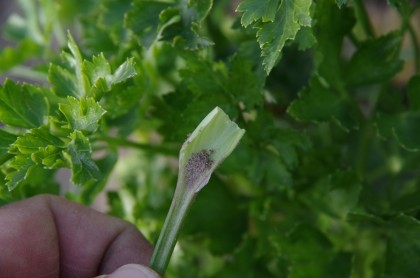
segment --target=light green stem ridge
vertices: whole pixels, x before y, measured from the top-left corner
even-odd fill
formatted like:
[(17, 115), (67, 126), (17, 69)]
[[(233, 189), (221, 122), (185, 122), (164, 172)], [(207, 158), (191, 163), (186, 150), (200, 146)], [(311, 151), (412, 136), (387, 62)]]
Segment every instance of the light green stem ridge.
[(173, 251), (182, 225), (189, 209), (196, 194), (195, 194), (194, 190), (182, 190), (187, 188), (183, 186), (181, 187), (177, 186), (176, 192), (172, 201), (170, 209), (164, 223), (163, 229), (160, 234), (150, 263), (150, 267), (163, 276), (169, 263)]

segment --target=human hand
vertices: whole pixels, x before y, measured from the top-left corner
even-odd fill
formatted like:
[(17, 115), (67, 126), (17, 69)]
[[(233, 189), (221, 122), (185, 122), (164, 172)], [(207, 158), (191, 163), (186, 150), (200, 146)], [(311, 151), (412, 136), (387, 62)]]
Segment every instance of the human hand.
[(108, 276), (98, 276), (112, 278), (158, 278), (159, 276), (147, 267), (153, 248), (135, 226), (116, 218), (105, 215), (91, 209), (55, 196), (41, 195), (25, 200), (10, 204), (0, 208), (0, 277), (62, 277), (83, 278), (112, 273)]

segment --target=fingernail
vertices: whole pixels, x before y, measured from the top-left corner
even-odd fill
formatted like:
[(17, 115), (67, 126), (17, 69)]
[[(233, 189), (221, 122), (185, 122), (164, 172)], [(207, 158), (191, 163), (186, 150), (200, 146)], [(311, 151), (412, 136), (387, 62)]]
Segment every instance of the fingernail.
[(119, 268), (115, 271), (112, 274), (103, 276), (98, 276), (101, 278), (160, 278), (160, 276), (155, 272), (149, 268), (145, 266), (136, 264), (129, 264), (123, 266)]

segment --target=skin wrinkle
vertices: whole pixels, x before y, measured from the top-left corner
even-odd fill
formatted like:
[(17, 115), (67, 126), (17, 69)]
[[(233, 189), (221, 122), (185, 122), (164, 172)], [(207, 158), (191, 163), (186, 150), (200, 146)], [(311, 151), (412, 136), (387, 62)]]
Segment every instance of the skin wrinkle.
[[(58, 277), (62, 278), (69, 277), (91, 277), (112, 272), (120, 266), (130, 263), (147, 264), (152, 253), (152, 247), (133, 225), (116, 218), (104, 215), (93, 210), (54, 196), (43, 195), (5, 206), (0, 209), (0, 243), (7, 248), (0, 253), (0, 277), (12, 278), (17, 277)], [(16, 241), (16, 244), (3, 245), (3, 241)], [(21, 265), (17, 265), (17, 257), (22, 259)]]
[[(59, 220), (57, 231), (59, 234), (59, 240), (60, 250), (67, 250), (67, 252), (60, 252), (65, 255), (63, 259), (60, 263), (63, 268), (60, 277), (66, 277), (66, 273), (77, 273), (77, 275), (90, 275), (97, 270), (92, 265), (98, 264), (100, 260), (100, 255), (102, 250), (92, 250), (92, 248), (89, 244), (83, 245), (79, 244), (79, 242), (84, 240), (79, 238), (84, 234), (82, 223), (84, 215), (75, 208), (66, 215), (71, 220), (71, 234), (69, 233), (70, 227), (67, 225), (60, 224)], [(83, 255), (78, 256), (74, 254), (80, 253), (74, 248), (83, 248), (84, 250)], [(61, 210), (56, 210), (55, 214), (57, 215), (62, 214)], [(86, 260), (82, 258), (86, 256)]]
[[(83, 214), (75, 207), (65, 212), (65, 216), (68, 222), (71, 222), (71, 229), (74, 229), (70, 235), (67, 231), (67, 225), (60, 224), (60, 220), (63, 216), (55, 218), (56, 227), (58, 227), (57, 232), (59, 236), (59, 244), (60, 254), (64, 254), (64, 257), (60, 255), (60, 263), (61, 267), (60, 272), (60, 277), (72, 277), (66, 273), (76, 273), (84, 276), (91, 275), (97, 270), (92, 265), (90, 260), (91, 260), (94, 254), (88, 258), (84, 259), (79, 256), (73, 256), (73, 248), (83, 248), (86, 253), (86, 248), (89, 244), (85, 245), (73, 244), (63, 244), (67, 242), (75, 242), (78, 237), (79, 239), (82, 229), (82, 225), (81, 225)], [(57, 207), (52, 197), (48, 195), (51, 210), (55, 216), (62, 215), (61, 209)], [(68, 253), (72, 251), (69, 256), (64, 252), (62, 252), (63, 248)], [(99, 257), (98, 259), (93, 261), (99, 261)]]
[[(112, 244), (121, 236), (121, 234), (125, 232), (125, 230), (120, 230), (109, 243), (106, 248), (101, 261), (104, 262), (106, 262), (107, 258), (108, 258), (110, 249), (112, 248)], [(98, 273), (107, 273), (105, 272), (104, 271), (104, 266), (102, 262), (99, 266), (98, 271)]]
[(131, 263), (136, 263), (146, 265), (148, 265), (153, 252), (153, 247), (149, 244), (142, 244), (142, 240), (139, 240), (132, 242), (126, 239), (130, 238), (142, 236), (138, 232), (137, 228), (132, 224), (127, 224), (121, 232), (117, 234), (115, 238), (111, 241), (104, 254), (100, 268), (100, 273), (110, 273), (122, 264), (117, 262), (113, 263), (109, 261), (114, 257), (114, 262), (116, 258), (120, 258), (122, 254), (127, 253), (128, 245), (133, 244), (138, 246), (134, 249), (143, 250), (143, 253)]
[[(52, 222), (54, 226), (55, 236), (55, 242), (58, 242), (59, 240), (59, 235), (58, 233), (59, 229), (58, 229), (55, 215), (53, 212), (51, 204), (51, 199), (47, 194), (45, 198), (46, 202), (46, 206), (47, 205), (50, 216), (53, 221)], [(56, 255), (58, 264), (57, 262), (56, 264), (57, 266), (56, 273), (60, 273), (61, 269), (61, 255), (60, 257), (61, 252), (59, 244), (57, 244), (58, 251)]]

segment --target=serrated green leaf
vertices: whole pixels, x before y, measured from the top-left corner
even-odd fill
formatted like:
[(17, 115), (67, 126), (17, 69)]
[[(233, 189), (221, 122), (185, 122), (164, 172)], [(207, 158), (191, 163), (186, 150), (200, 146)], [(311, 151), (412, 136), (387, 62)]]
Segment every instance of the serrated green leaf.
[(131, 78), (137, 74), (134, 65), (135, 63), (133, 58), (129, 58), (131, 59), (127, 59), (127, 61), (120, 65), (115, 71), (111, 77), (109, 81), (110, 86), (120, 83), (130, 78)]
[(48, 145), (60, 147), (64, 147), (65, 143), (59, 138), (51, 134), (49, 128), (45, 126), (39, 128), (35, 129), (31, 129), (28, 133), (26, 133), (22, 136), (18, 137), (16, 141), (10, 146), (10, 152), (16, 154), (24, 154), (29, 155), (39, 150), (40, 148), (50, 146)]
[[(191, 1), (187, 2), (187, 6), (189, 14), (183, 16), (188, 18), (192, 22), (196, 22), (197, 24), (201, 24), (206, 18), (211, 10), (213, 6), (213, 0), (204, 0), (200, 1)], [(186, 19), (184, 19), (185, 23)]]
[(245, 0), (238, 5), (236, 11), (243, 13), (241, 19), (241, 24), (246, 27), (253, 22), (260, 20), (263, 22), (270, 22), (274, 21), (280, 0), (265, 0), (261, 1), (255, 0)]
[(159, 27), (161, 23), (160, 18), (160, 14), (166, 9), (171, 7), (173, 5), (171, 3), (155, 1), (138, 0), (133, 2), (134, 9), (127, 13), (125, 24), (128, 27), (138, 36), (140, 42), (144, 47), (149, 48), (155, 41), (158, 37)]
[(63, 55), (71, 67), (73, 68), (76, 79), (76, 95), (80, 98), (86, 95), (89, 90), (89, 87), (87, 77), (83, 73), (83, 59), (78, 46), (77, 45), (69, 31), (68, 36), (68, 47), (72, 55), (65, 54)]
[(79, 97), (79, 95), (76, 84), (76, 78), (71, 72), (64, 68), (57, 65), (51, 64), (49, 68), (48, 74), (48, 78), (50, 82), (54, 85), (54, 91), (58, 96), (65, 97), (70, 96)]
[(304, 26), (305, 27), (301, 27), (301, 28), (296, 35), (295, 40), (295, 41), (298, 45), (298, 49), (300, 50), (304, 50), (308, 49), (312, 47), (316, 44), (316, 39), (312, 31), (312, 28)]
[(113, 90), (112, 90), (102, 98), (101, 103), (102, 107), (107, 111), (107, 117), (116, 118), (128, 113), (132, 108), (139, 104), (142, 96), (142, 91), (137, 85), (128, 87), (122, 86), (115, 86)]
[(81, 190), (83, 191), (80, 194), (80, 198), (84, 204), (92, 204), (95, 200), (97, 195), (102, 192), (107, 184), (108, 179), (111, 174), (114, 167), (118, 160), (118, 154), (111, 152), (105, 157), (95, 161), (95, 162), (100, 170), (101, 174), (101, 179), (96, 182), (92, 183), (85, 184)]
[(28, 156), (23, 155), (19, 155), (14, 158), (11, 162), (9, 166), (15, 170), (11, 172), (6, 175), (6, 180), (7, 180), (6, 184), (9, 190), (10, 191), (17, 187), (17, 186), (29, 177), (31, 172), (34, 168), (36, 166), (34, 161)]
[(57, 95), (62, 97), (71, 96), (80, 99), (86, 96), (93, 97), (98, 100), (102, 97), (104, 93), (110, 91), (113, 86), (126, 80), (136, 75), (136, 71), (134, 67), (134, 59), (131, 58), (119, 66), (113, 74), (111, 71), (111, 65), (102, 54), (93, 57), (91, 62), (82, 59), (80, 51), (69, 33), (69, 45), (72, 55), (64, 52), (62, 56), (67, 65), (67, 69), (57, 65), (51, 64), (49, 70), (49, 80), (54, 86), (54, 90)]
[(92, 86), (100, 87), (105, 91), (109, 89), (105, 86), (100, 86), (101, 80), (110, 75), (110, 67), (103, 55), (95, 56), (93, 58), (93, 62), (88, 62), (84, 61), (80, 51), (76, 43), (70, 33), (68, 33), (68, 47), (71, 53), (63, 52), (61, 56), (64, 61), (64, 67), (52, 64), (50, 65), (49, 74), (49, 80), (54, 86), (54, 90), (58, 96), (72, 96), (78, 99), (87, 96), (96, 96)]
[(314, 17), (317, 18), (316, 24), (314, 27), (314, 31), (317, 41), (317, 45), (315, 49), (316, 53), (314, 60), (317, 74), (323, 78), (325, 82), (336, 89), (342, 90), (344, 84), (342, 54), (343, 39), (352, 29), (355, 23), (354, 13), (352, 9), (345, 7), (340, 9), (331, 1), (320, 1), (315, 7), (315, 12)]
[(234, 102), (243, 104), (246, 110), (251, 110), (258, 106), (262, 105), (263, 101), (263, 97), (260, 78), (256, 74), (253, 70), (253, 67), (251, 62), (243, 57), (239, 56), (235, 56), (230, 62), (228, 66), (227, 80), (225, 81), (226, 91), (233, 95), (235, 99)]
[(311, 25), (310, 8), (312, 1), (308, 0), (282, 0), (278, 9), (274, 22), (264, 23), (260, 23), (255, 26), (258, 28), (257, 39), (259, 44), (264, 58), (263, 63), (265, 70), (268, 74), (277, 62), (280, 57), (280, 53), (285, 44), (288, 40), (293, 40), (302, 26), (310, 27)]
[(0, 156), (7, 153), (9, 148), (9, 145), (16, 141), (17, 137), (18, 136), (9, 133), (1, 129), (0, 130)]
[[(167, 134), (178, 140), (183, 140), (186, 134), (192, 130), (199, 119), (205, 117), (209, 110), (218, 105), (225, 111), (234, 118), (238, 117), (238, 110), (233, 107), (243, 106), (244, 113), (250, 111), (257, 107), (261, 106), (263, 102), (262, 86), (265, 75), (264, 73), (257, 75), (254, 71), (252, 63), (247, 59), (239, 55), (232, 57), (227, 63), (217, 62), (210, 62), (195, 56), (189, 56), (185, 56), (188, 66), (180, 71), (183, 84), (178, 92), (165, 95), (155, 116), (163, 120), (162, 131)], [(183, 126), (175, 126), (169, 123), (173, 121), (183, 122)]]
[[(123, 26), (124, 18), (125, 14), (132, 8), (132, 1), (130, 0), (114, 1), (116, 0), (104, 0), (106, 1), (101, 1), (100, 6), (101, 7), (100, 12), (98, 16), (98, 25), (102, 30), (107, 32), (109, 36), (112, 40), (114, 44), (118, 45), (120, 42), (125, 40), (128, 34), (128, 30)], [(92, 41), (96, 40), (92, 37)]]
[(89, 91), (89, 95), (94, 96), (95, 99), (101, 99), (104, 93), (110, 91), (112, 87), (136, 75), (136, 71), (134, 67), (134, 58), (127, 59), (127, 61), (120, 65), (112, 75), (111, 68), (109, 63), (101, 53), (101, 55), (93, 57), (93, 62), (84, 61), (83, 66), (83, 72), (87, 77), (89, 79), (91, 88)]
[(73, 97), (67, 97), (67, 103), (59, 103), (59, 109), (63, 114), (67, 120), (70, 128), (74, 130), (78, 130), (83, 131), (90, 133), (94, 132), (98, 129), (100, 120), (106, 111), (92, 98), (81, 98), (80, 101)]
[(69, 137), (73, 140), (69, 143), (67, 152), (64, 153), (64, 155), (71, 167), (72, 173), (72, 182), (77, 185), (82, 185), (90, 183), (99, 180), (101, 177), (101, 173), (98, 167), (91, 157), (92, 152), (90, 143), (87, 137), (85, 137), (81, 131), (75, 130)]
[(261, 90), (261, 79), (255, 73), (251, 62), (243, 57), (239, 56), (234, 56), (226, 64), (218, 62), (210, 63), (204, 60), (190, 57), (186, 58), (189, 66), (181, 71), (181, 75), (191, 93), (200, 98), (195, 101), (201, 100), (211, 105), (212, 102), (216, 104), (228, 101), (235, 105), (240, 104), (244, 105), (246, 110), (251, 110), (256, 106), (262, 104), (263, 98)]
[(367, 85), (387, 81), (397, 73), (403, 69), (403, 62), (399, 57), (399, 50), (402, 39), (401, 35), (398, 33), (392, 33), (373, 40), (369, 40), (362, 43), (352, 57), (345, 69), (345, 80), (348, 86), (354, 86)]
[(212, 42), (198, 34), (201, 23), (208, 14), (213, 4), (212, 0), (184, 2), (186, 1), (172, 2), (167, 2), (143, 0), (138, 0), (134, 2), (134, 9), (127, 13), (126, 22), (126, 26), (133, 30), (138, 37), (140, 42), (144, 47), (148, 48), (157, 40), (173, 41), (175, 43), (182, 43), (184, 48), (191, 49), (195, 49), (210, 46)]
[(353, 129), (358, 127), (358, 122), (357, 117), (349, 103), (336, 92), (321, 85), (320, 81), (315, 78), (311, 81), (310, 88), (305, 89), (299, 93), (299, 98), (291, 103), (287, 110), (289, 114), (297, 120), (318, 122), (335, 121), (345, 130)]
[(87, 76), (89, 80), (91, 85), (95, 84), (96, 81), (100, 78), (105, 78), (111, 75), (111, 68), (109, 63), (106, 59), (103, 54), (101, 54), (97, 56), (93, 56), (92, 61), (92, 62), (87, 61), (85, 60), (82, 67), (83, 73)]
[(174, 45), (180, 45), (184, 48), (190, 50), (195, 50), (203, 48), (208, 47), (214, 44), (213, 42), (206, 38), (199, 35), (197, 30), (199, 29), (195, 23), (191, 23), (191, 28), (186, 29), (183, 22), (177, 22), (167, 27), (162, 31), (162, 35), (161, 40), (165, 40), (172, 41)]
[(53, 145), (49, 145), (45, 147), (39, 147), (38, 151), (33, 152), (31, 156), (31, 159), (37, 164), (42, 165), (47, 169), (55, 169), (67, 166), (63, 153), (63, 148), (58, 147)]
[(41, 89), (31, 85), (24, 85), (16, 84), (10, 80), (6, 80), (4, 86), (0, 86), (0, 122), (9, 125), (18, 127), (31, 128), (40, 126), (44, 122), (44, 118), (48, 113), (48, 107), (44, 98), (40, 91)]
[(16, 141), (9, 146), (9, 152), (16, 155), (13, 159), (7, 166), (13, 169), (6, 177), (7, 183), (10, 191), (28, 178), (37, 165), (41, 165), (51, 169), (61, 167), (65, 165), (62, 157), (61, 148), (65, 146), (65, 143), (55, 136), (50, 133), (48, 127), (44, 126), (43, 127), (31, 130), (22, 136), (18, 137)]

